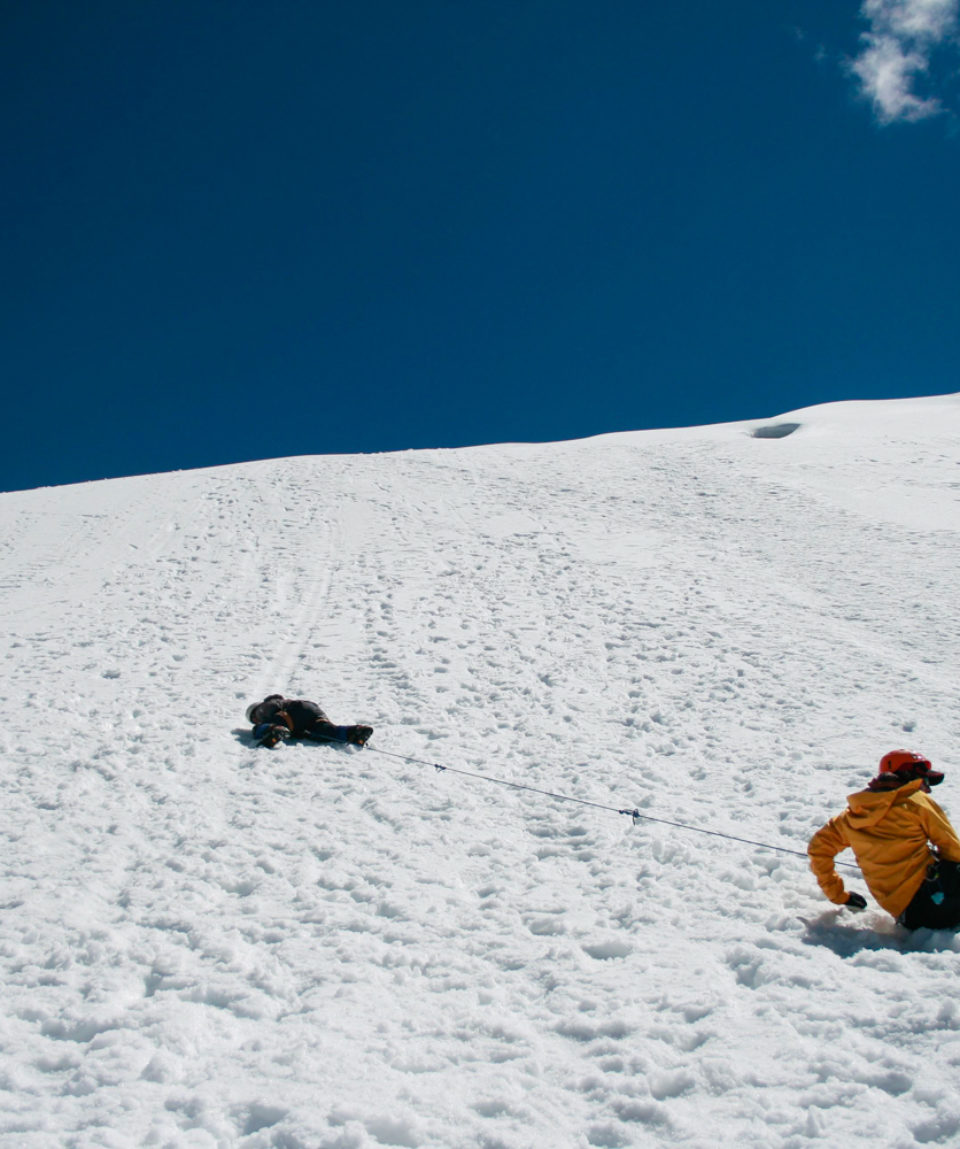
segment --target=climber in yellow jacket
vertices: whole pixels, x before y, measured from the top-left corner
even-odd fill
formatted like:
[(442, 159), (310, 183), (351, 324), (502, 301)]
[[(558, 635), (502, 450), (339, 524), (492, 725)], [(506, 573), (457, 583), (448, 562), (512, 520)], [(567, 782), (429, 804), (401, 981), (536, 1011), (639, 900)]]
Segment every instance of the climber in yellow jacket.
[(930, 796), (930, 787), (943, 781), (943, 774), (933, 770), (928, 759), (910, 751), (892, 751), (881, 758), (879, 774), (865, 790), (849, 795), (847, 809), (816, 832), (808, 845), (811, 867), (824, 893), (832, 902), (863, 910), (867, 902), (860, 893), (848, 893), (834, 866), (834, 857), (849, 846), (853, 850), (869, 890), (879, 904), (907, 928), (945, 929), (960, 926), (960, 840), (943, 810)]

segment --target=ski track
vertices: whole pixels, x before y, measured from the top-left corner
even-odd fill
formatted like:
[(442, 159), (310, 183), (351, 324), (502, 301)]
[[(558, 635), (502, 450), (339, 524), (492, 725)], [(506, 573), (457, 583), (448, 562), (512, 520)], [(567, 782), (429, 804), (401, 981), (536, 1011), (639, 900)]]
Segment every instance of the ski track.
[[(742, 426), (617, 436), (578, 443), (275, 461), (0, 496), (0, 600), (5, 606), (3, 887), (0, 926), (0, 1144), (32, 1147), (233, 1146), (255, 1149), (648, 1147), (956, 1144), (960, 1140), (958, 940), (953, 934), (905, 933), (875, 907), (855, 917), (822, 900), (803, 860), (388, 758), (374, 748), (799, 850), (891, 745), (916, 745), (949, 768), (941, 799), (950, 809), (958, 736), (957, 401), (912, 426), (826, 419), (821, 434), (754, 441)], [(370, 721), (377, 730), (370, 750), (291, 744), (271, 753), (251, 748), (241, 725), (245, 703), (273, 689), (320, 700), (335, 722)]]

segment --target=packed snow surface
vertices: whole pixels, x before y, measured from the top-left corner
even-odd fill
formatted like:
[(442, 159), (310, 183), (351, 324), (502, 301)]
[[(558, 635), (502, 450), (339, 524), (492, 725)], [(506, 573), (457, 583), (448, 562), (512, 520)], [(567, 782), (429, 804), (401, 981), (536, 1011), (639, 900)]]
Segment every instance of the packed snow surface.
[[(803, 857), (663, 824), (667, 820), (797, 851), (892, 748), (919, 749), (947, 773), (936, 797), (960, 821), (960, 395), (922, 400), (828, 405), (751, 423), (609, 436), (569, 443), (280, 460), (0, 495), (0, 595), (3, 604), (0, 1144), (20, 1147), (239, 1146), (245, 1149), (510, 1149), (958, 1145), (960, 1141), (960, 942), (953, 933), (905, 932), (874, 904), (858, 915), (823, 899)], [(295, 744), (269, 751), (253, 747), (242, 720), (246, 704), (272, 691), (319, 700), (335, 722), (376, 726), (369, 749)]]

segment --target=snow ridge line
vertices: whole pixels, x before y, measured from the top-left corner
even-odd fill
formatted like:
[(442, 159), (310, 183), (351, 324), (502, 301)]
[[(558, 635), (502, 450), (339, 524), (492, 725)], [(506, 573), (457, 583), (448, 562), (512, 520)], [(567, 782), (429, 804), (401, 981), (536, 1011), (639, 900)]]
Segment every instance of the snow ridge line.
[[(439, 773), (449, 772), (520, 790), (531, 792), (552, 798), (631, 817), (634, 824), (638, 821), (648, 821), (706, 835), (808, 859), (807, 852), (756, 841), (718, 831), (643, 814), (636, 808), (619, 808), (556, 792), (546, 790), (488, 775), (448, 766), (385, 750), (366, 744), (364, 750), (421, 765), (431, 766)], [(854, 863), (835, 861), (836, 866), (859, 871), (860, 867)]]

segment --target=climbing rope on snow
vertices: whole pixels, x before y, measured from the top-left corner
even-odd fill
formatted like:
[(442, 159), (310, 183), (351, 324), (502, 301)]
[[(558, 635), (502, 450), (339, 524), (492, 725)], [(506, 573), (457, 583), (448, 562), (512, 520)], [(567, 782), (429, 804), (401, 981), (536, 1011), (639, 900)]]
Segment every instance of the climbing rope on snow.
[[(808, 859), (807, 852), (752, 840), (718, 831), (644, 814), (636, 808), (619, 808), (552, 791), (542, 789), (489, 775), (428, 761), (410, 756), (388, 751), (366, 744), (365, 750), (408, 762), (433, 768), (438, 773), (452, 773), (523, 791), (531, 792), (554, 799), (631, 817), (633, 825), (640, 821), (648, 821), (702, 834), (721, 838), (739, 843)], [(835, 861), (835, 865), (859, 871), (859, 866), (853, 863)]]

